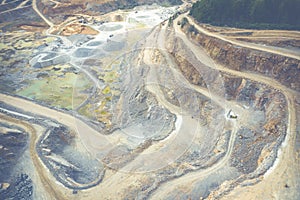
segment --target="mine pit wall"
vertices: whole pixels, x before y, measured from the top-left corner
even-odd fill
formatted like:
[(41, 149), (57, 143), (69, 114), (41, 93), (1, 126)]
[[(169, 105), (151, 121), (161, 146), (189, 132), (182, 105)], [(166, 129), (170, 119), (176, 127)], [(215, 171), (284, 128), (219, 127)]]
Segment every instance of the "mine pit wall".
[(242, 71), (246, 71), (263, 75), (274, 79), (286, 86), (290, 88), (299, 92), (300, 90), (300, 82), (297, 77), (300, 77), (300, 63), (298, 59), (290, 58), (276, 54), (269, 53), (257, 50), (250, 49), (234, 45), (216, 38), (206, 35), (197, 31), (189, 32), (190, 28), (190, 24), (186, 23), (182, 30), (186, 33), (188, 37), (196, 43), (204, 48), (211, 58), (220, 64), (228, 68), (235, 70)]
[(222, 96), (224, 95), (223, 83), (219, 81), (219, 71), (211, 68), (207, 66), (196, 58), (196, 57), (193, 53), (181, 38), (175, 36), (173, 31), (169, 29), (166, 33), (165, 39), (167, 37), (166, 44), (166, 48), (168, 52), (172, 57), (175, 63), (178, 67), (178, 69), (191, 84), (206, 88)]
[[(247, 79), (234, 76), (224, 73), (218, 72), (222, 77), (223, 85), (222, 89), (226, 99), (236, 101), (248, 107), (254, 111), (252, 116), (247, 116), (249, 122), (238, 130), (237, 136), (230, 162), (232, 166), (236, 167), (241, 173), (246, 174), (253, 178), (259, 176), (272, 166), (275, 160), (278, 148), (283, 141), (286, 135), (288, 119), (287, 110), (287, 103), (284, 95), (275, 89), (265, 85)], [(264, 73), (270, 67), (280, 66), (279, 69), (290, 69), (297, 63), (297, 60), (261, 52), (259, 56), (257, 51), (252, 51), (234, 46), (210, 37), (190, 35), (191, 39), (203, 45), (207, 50), (209, 55), (223, 65), (239, 71), (254, 71), (257, 69), (259, 73)], [(206, 76), (206, 66), (198, 61), (198, 64), (193, 62), (193, 56), (179, 38), (174, 37), (174, 33), (172, 30), (167, 33), (167, 50), (172, 56), (181, 72), (190, 83), (201, 87), (206, 88), (207, 84), (217, 86), (217, 79), (212, 77), (204, 80)], [(296, 79), (291, 77), (288, 83), (293, 89), (298, 89)], [(255, 61), (251, 70), (249, 61), (250, 57)], [(189, 61), (182, 59), (183, 54), (189, 55)], [(279, 74), (276, 78), (282, 81), (281, 76), (286, 75), (286, 73)], [(292, 69), (288, 73), (300, 73)], [(277, 64), (270, 66), (271, 59)], [(218, 91), (213, 91), (218, 95), (223, 95)], [(240, 52), (242, 55), (236, 58)], [(267, 66), (264, 68), (259, 68), (262, 66)], [(209, 71), (214, 74), (214, 70)], [(276, 58), (280, 59), (275, 62)], [(225, 45), (224, 49), (221, 45)], [(248, 68), (241, 68), (245, 66)], [(295, 74), (291, 75), (295, 77)], [(201, 75), (199, 74), (200, 69)]]

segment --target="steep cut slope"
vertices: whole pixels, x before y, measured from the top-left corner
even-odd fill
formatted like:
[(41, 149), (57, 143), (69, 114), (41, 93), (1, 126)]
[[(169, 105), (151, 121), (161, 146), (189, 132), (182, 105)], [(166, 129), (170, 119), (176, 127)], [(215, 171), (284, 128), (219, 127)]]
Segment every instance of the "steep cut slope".
[(300, 75), (300, 64), (298, 59), (288, 57), (277, 54), (270, 53), (262, 51), (250, 49), (235, 45), (233, 45), (230, 43), (207, 35), (200, 32), (195, 29), (194, 25), (190, 25), (188, 21), (182, 26), (185, 33), (206, 50), (213, 60), (231, 69), (242, 71), (249, 71), (255, 73), (261, 74), (268, 77), (273, 78), (277, 80), (284, 85), (296, 91), (300, 91), (300, 84), (298, 78)]

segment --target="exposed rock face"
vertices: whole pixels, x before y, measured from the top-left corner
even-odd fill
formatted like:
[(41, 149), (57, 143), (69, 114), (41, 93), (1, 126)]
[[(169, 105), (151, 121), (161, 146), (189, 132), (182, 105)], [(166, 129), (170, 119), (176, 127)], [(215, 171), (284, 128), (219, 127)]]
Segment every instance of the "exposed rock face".
[(298, 79), (300, 76), (300, 64), (299, 60), (279, 55), (241, 47), (229, 43), (197, 32), (192, 34), (188, 32), (189, 28), (189, 24), (185, 24), (184, 30), (192, 39), (204, 48), (213, 59), (222, 65), (234, 70), (245, 71), (249, 71), (255, 73), (261, 74), (268, 77), (273, 78), (290, 88), (300, 92), (300, 83)]
[(1, 199), (32, 199), (33, 190), (33, 186), (31, 178), (27, 174), (23, 173), (19, 174), (19, 172), (15, 169), (24, 153), (28, 142), (29, 135), (23, 130), (16, 127), (9, 127), (9, 125), (0, 123), (0, 195)]
[(101, 181), (104, 174), (103, 166), (96, 161), (85, 154), (80, 152), (77, 152), (74, 146), (74, 134), (70, 132), (67, 128), (62, 126), (58, 127), (54, 127), (50, 128), (46, 134), (37, 147), (38, 152), (45, 165), (53, 172), (54, 177), (59, 181), (65, 186), (72, 189), (82, 189), (91, 187), (97, 184)]
[[(25, 131), (16, 129), (14, 132), (14, 130), (6, 132), (0, 130), (0, 180), (4, 181), (9, 179), (11, 174), (12, 174), (13, 168), (17, 163), (20, 158), (23, 154), (25, 150), (28, 140), (28, 135)], [(7, 125), (3, 124), (0, 124), (1, 129), (3, 127), (7, 128)]]
[(176, 49), (178, 49), (178, 46), (174, 48), (175, 51), (172, 52), (172, 55), (176, 58), (175, 60), (184, 76), (193, 84), (198, 85), (204, 87), (206, 87), (205, 81), (199, 71), (184, 57), (176, 52), (175, 48)]
[[(235, 167), (239, 172), (253, 176), (258, 176), (263, 173), (261, 169), (266, 170), (274, 161), (273, 155), (276, 155), (277, 148), (283, 140), (286, 134), (287, 115), (286, 104), (286, 100), (283, 94), (268, 86), (244, 78), (238, 77), (221, 72), (216, 73), (214, 69), (206, 70), (209, 67), (200, 62), (187, 62), (184, 58), (188, 58), (192, 61), (194, 56), (184, 44), (183, 41), (169, 33), (168, 42), (169, 46), (168, 51), (173, 57), (181, 72), (190, 83), (196, 85), (209, 89), (219, 95), (224, 94), (226, 99), (241, 105), (245, 108), (251, 110), (250, 114), (243, 113), (237, 118), (244, 118), (242, 125), (237, 132), (237, 137), (235, 140), (232, 154), (230, 160), (231, 166)], [(227, 67), (239, 71), (250, 71), (263, 74), (270, 70), (277, 70), (278, 68), (287, 69), (286, 73), (278, 74), (267, 74), (271, 77), (285, 83), (283, 79), (289, 73), (293, 73), (287, 85), (295, 90), (296, 82), (295, 73), (300, 73), (293, 70), (293, 66), (298, 64), (297, 60), (266, 53), (261, 53), (244, 48), (237, 47), (213, 38), (201, 35), (190, 35), (192, 39), (202, 45), (213, 59)], [(216, 89), (217, 79), (217, 75), (221, 75), (223, 93)], [(271, 153), (267, 154), (262, 152), (273, 152), (271, 157)], [(272, 66), (270, 62), (276, 63)], [(253, 61), (251, 66), (250, 61)], [(207, 87), (213, 85), (214, 87)]]
[[(260, 84), (252, 82), (248, 80), (242, 79), (241, 83), (242, 83), (234, 93), (233, 96), (227, 95), (232, 99), (239, 102), (242, 102), (254, 110), (253, 114), (256, 118), (249, 117), (248, 127), (241, 127), (237, 133), (238, 137), (235, 142), (235, 146), (231, 160), (232, 166), (235, 166), (241, 173), (252, 173), (260, 166), (259, 158), (266, 159), (262, 154), (262, 150), (268, 148), (273, 145), (279, 145), (285, 136), (287, 128), (286, 126), (287, 122), (287, 116), (285, 108), (286, 108), (286, 101), (283, 95), (275, 90)], [(230, 85), (231, 82), (235, 83), (238, 79), (234, 78), (227, 78), (226, 84)]]
[(12, 184), (9, 184), (7, 188), (2, 187), (0, 190), (0, 194), (1, 198), (6, 199), (24, 199), (28, 200), (33, 199), (33, 183), (30, 177), (26, 174), (21, 174), (14, 179)]

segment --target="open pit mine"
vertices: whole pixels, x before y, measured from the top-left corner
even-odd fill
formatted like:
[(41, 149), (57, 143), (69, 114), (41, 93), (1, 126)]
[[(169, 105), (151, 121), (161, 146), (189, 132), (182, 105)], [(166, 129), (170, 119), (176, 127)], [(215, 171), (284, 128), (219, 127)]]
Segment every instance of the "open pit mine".
[(220, 199), (224, 200), (241, 199), (300, 199), (300, 80), (300, 32), (284, 30), (261, 30), (223, 27), (199, 23), (188, 13), (195, 1), (159, 0), (86, 1), (72, 0), (0, 0), (0, 185), (0, 199), (90, 200), (109, 199), (171, 199)]

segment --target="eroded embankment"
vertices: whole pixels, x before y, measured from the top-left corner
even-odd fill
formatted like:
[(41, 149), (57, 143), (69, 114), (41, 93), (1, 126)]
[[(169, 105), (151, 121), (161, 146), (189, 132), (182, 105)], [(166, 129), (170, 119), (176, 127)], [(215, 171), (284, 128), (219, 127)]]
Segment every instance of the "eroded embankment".
[(207, 35), (201, 32), (197, 31), (194, 25), (190, 25), (188, 21), (185, 25), (181, 25), (184, 32), (190, 38), (196, 43), (202, 46), (206, 50), (210, 57), (220, 64), (234, 70), (257, 73), (274, 79), (286, 86), (297, 91), (300, 91), (300, 83), (298, 79), (300, 76), (300, 64), (299, 60), (285, 56), (243, 47), (231, 44), (231, 43)]
[[(266, 81), (260, 81), (261, 75), (252, 79), (254, 72), (239, 72), (244, 70), (236, 69), (230, 71), (238, 72), (232, 74), (224, 70), (216, 70), (213, 61), (212, 63), (206, 55), (202, 55), (203, 59), (199, 59), (201, 52), (188, 43), (184, 40), (185, 36), (179, 36), (171, 32), (167, 37), (167, 49), (171, 56), (178, 66), (178, 69), (191, 84), (202, 87), (208, 87), (212, 93), (212, 98), (215, 94), (219, 95), (223, 93), (215, 87), (219, 85), (218, 80), (221, 80), (223, 84), (224, 103), (225, 99), (243, 107), (236, 110), (238, 120), (237, 135), (229, 160), (225, 159), (230, 165), (236, 168), (239, 172), (243, 174), (240, 178), (233, 181), (233, 184), (228, 184), (231, 189), (241, 182), (258, 177), (265, 173), (273, 164), (277, 154), (278, 149), (285, 137), (287, 132), (288, 117), (287, 110), (288, 105), (287, 100), (281, 90), (279, 92), (276, 86), (266, 84)], [(167, 193), (171, 194), (172, 189), (180, 185), (187, 185), (189, 182), (196, 181), (196, 177), (200, 176), (201, 172), (196, 172), (191, 176), (187, 175), (175, 181), (166, 184), (157, 192), (155, 197), (162, 192), (166, 196)], [(229, 65), (220, 63), (226, 68), (227, 67), (231, 69)], [(244, 49), (250, 53), (251, 49)], [(219, 187), (216, 191), (221, 190)], [(209, 57), (211, 52), (208, 52)], [(239, 60), (235, 57), (234, 60)], [(217, 58), (210, 56), (214, 59)]]

